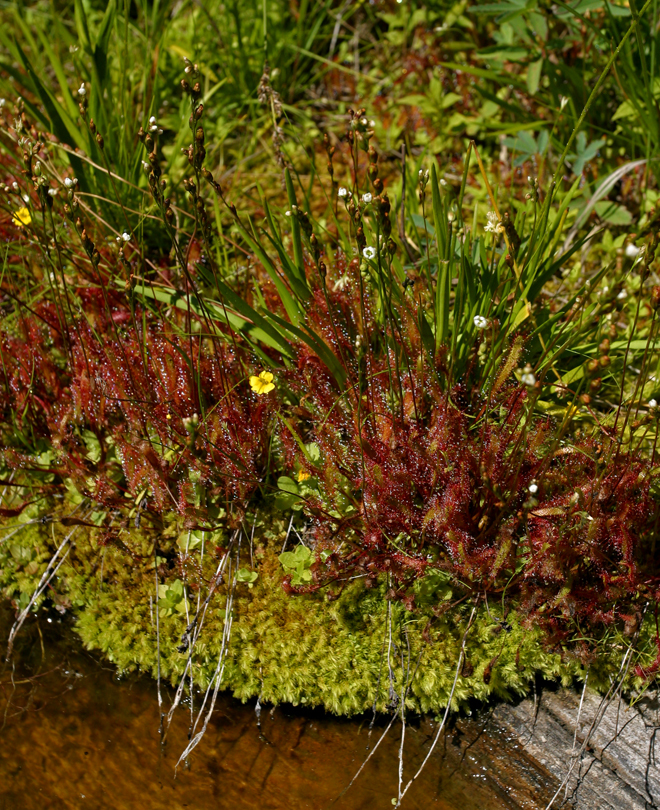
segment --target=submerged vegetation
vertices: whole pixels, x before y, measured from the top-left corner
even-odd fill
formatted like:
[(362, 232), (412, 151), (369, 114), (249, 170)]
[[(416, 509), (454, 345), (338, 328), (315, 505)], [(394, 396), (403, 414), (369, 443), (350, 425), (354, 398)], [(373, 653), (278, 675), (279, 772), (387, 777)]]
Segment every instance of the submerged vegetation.
[(447, 704), (524, 693), (537, 675), (645, 689), (660, 669), (658, 528), (658, 312), (657, 6), (574, 1), (553, 12), (534, 2), (402, 4), (136, 4), (97, 6), (77, 0), (63, 17), (45, 3), (0, 10), (0, 153), (1, 319), (0, 428), (2, 432), (0, 583), (19, 615), (9, 645), (32, 610), (73, 611), (81, 638), (124, 669), (139, 667), (188, 689), (230, 687), (238, 697), (318, 705), (340, 713), (403, 708), (437, 712)]

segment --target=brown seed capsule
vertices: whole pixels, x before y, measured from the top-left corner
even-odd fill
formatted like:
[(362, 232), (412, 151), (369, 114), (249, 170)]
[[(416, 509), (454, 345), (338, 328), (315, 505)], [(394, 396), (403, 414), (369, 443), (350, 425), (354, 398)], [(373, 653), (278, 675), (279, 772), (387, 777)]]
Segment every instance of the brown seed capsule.
[(376, 178), (373, 182), (373, 186), (377, 194), (381, 193), (384, 187), (383, 181), (379, 178)]
[(607, 354), (610, 348), (610, 340), (606, 337), (599, 345), (599, 349), (602, 354)]
[(589, 373), (594, 373), (598, 371), (600, 367), (599, 359), (592, 359), (587, 362), (587, 369)]
[(602, 378), (594, 378), (590, 383), (590, 391), (595, 392), (599, 390), (601, 386), (602, 382)]
[(103, 150), (104, 148), (104, 140), (101, 134), (97, 132), (96, 137), (96, 141), (100, 149)]
[(581, 402), (586, 405), (590, 404), (591, 400), (590, 396), (587, 394), (582, 394), (580, 397)]
[(651, 302), (652, 308), (656, 310), (660, 308), (660, 286), (656, 285), (652, 287), (651, 296)]
[(600, 359), (599, 361), (600, 365), (604, 368), (608, 367), (611, 363), (611, 358), (607, 355), (603, 355)]

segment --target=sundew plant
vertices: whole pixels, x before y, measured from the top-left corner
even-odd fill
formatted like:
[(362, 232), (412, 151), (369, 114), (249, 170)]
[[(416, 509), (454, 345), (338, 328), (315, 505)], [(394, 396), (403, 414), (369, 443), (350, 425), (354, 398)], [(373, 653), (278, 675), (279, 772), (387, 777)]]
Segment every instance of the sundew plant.
[[(511, 72), (512, 84), (465, 45), (469, 89), (430, 31), (440, 11), (418, 7), (409, 23), (393, 3), (343, 17), (334, 4), (299, 12), (296, 26), (276, 5), (232, 14), (233, 52), (244, 49), (233, 78), (218, 76), (201, 11), (109, 5), (102, 15), (78, 1), (55, 46), (47, 45), (41, 6), (12, 17), (20, 38), (5, 38), (0, 123), (1, 235), (0, 418), (3, 499), (0, 580), (18, 615), (9, 646), (30, 611), (54, 608), (75, 614), (82, 638), (124, 668), (139, 666), (179, 684), (175, 705), (185, 690), (229, 684), (239, 696), (316, 703), (344, 713), (407, 706), (428, 711), (490, 694), (524, 693), (538, 672), (608, 687), (613, 676), (638, 691), (650, 685), (660, 665), (658, 531), (658, 384), (659, 232), (654, 144), (656, 33), (653, 4), (573, 8), (549, 21), (536, 3), (441, 6), (447, 29), (493, 40), (492, 51)], [(320, 659), (315, 672), (280, 672), (259, 643), (271, 631), (290, 646), (287, 624), (297, 609), (315, 618)], [(364, 679), (349, 698), (332, 678), (345, 648), (367, 647)], [(385, 42), (410, 44), (402, 58), (418, 89), (388, 85)], [(604, 131), (605, 109), (613, 105), (633, 134)], [(574, 45), (575, 63), (553, 69), (563, 38)], [(532, 36), (540, 55), (528, 64), (518, 53)], [(376, 14), (373, 40), (355, 38)], [(200, 717), (190, 732), (193, 746), (206, 726)], [(391, 117), (397, 91), (406, 122)], [(582, 20), (586, 39), (576, 46), (575, 27)], [(437, 666), (423, 657), (440, 644)], [(590, 92), (576, 91), (580, 70)], [(423, 92), (423, 70), (436, 82)]]

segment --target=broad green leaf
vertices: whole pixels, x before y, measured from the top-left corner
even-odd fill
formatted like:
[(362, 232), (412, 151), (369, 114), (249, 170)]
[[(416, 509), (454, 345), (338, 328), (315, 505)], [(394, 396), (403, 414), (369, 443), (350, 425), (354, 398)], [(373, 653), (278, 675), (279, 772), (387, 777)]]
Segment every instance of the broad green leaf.
[(542, 69), (544, 60), (541, 58), (536, 61), (529, 64), (527, 72), (527, 88), (530, 95), (534, 96), (538, 89), (540, 82)]
[(632, 214), (624, 206), (608, 201), (604, 200), (596, 203), (594, 207), (599, 217), (609, 224), (616, 225), (626, 226), (631, 224), (633, 220)]

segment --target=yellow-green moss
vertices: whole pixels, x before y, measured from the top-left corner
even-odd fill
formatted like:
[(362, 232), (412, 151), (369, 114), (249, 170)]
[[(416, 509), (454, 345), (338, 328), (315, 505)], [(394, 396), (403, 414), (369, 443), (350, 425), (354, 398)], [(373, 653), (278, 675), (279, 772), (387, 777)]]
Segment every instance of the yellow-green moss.
[[(452, 594), (426, 590), (419, 613), (409, 613), (400, 604), (386, 602), (383, 586), (367, 590), (361, 579), (348, 584), (333, 602), (324, 594), (288, 596), (281, 587), (283, 572), (276, 555), (281, 547), (272, 543), (256, 547), (253, 558), (258, 577), (252, 587), (239, 583), (235, 592), (232, 632), (222, 685), (243, 701), (259, 695), (262, 701), (320, 706), (335, 713), (349, 715), (390, 705), (390, 688), (400, 697), (404, 683), (410, 681), (406, 701), (408, 708), (424, 712), (438, 712), (448, 700), (470, 608), (464, 605), (435, 618), (430, 608)], [(136, 531), (122, 535), (121, 546), (99, 544), (95, 531), (82, 528), (74, 532), (72, 549), (47, 595), (58, 606), (74, 611), (77, 631), (88, 648), (99, 650), (122, 671), (138, 669), (157, 675), (156, 590), (152, 541)], [(498, 621), (497, 607), (491, 605), (489, 612), (481, 605), (467, 636), (466, 661), (454, 693), (454, 703), (525, 694), (537, 675), (569, 681), (584, 674), (583, 667), (575, 658), (546, 650), (537, 630), (522, 627), (517, 614), (509, 613), (505, 629)], [(0, 584), (8, 597), (25, 606), (64, 531), (52, 524), (29, 523), (0, 546)], [(221, 644), (227, 591), (223, 584), (212, 597), (192, 659), (194, 679), (204, 689), (214, 675)], [(160, 623), (161, 674), (175, 683), (186, 667), (188, 653), (176, 651), (187, 624), (186, 614), (175, 611), (169, 616), (161, 608)], [(591, 668), (590, 681), (594, 686), (619, 667), (621, 647), (614, 643), (603, 649)], [(202, 561), (198, 550), (189, 569), (209, 580), (218, 560), (211, 548)], [(159, 541), (160, 548), (177, 549), (175, 529), (168, 527)], [(159, 566), (160, 583), (170, 582), (183, 574), (175, 567)], [(195, 615), (198, 596), (190, 589), (189, 616)], [(208, 590), (202, 585), (201, 600)]]

